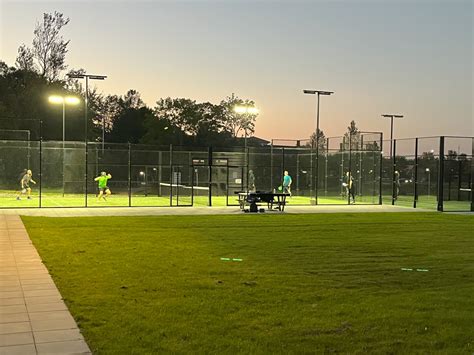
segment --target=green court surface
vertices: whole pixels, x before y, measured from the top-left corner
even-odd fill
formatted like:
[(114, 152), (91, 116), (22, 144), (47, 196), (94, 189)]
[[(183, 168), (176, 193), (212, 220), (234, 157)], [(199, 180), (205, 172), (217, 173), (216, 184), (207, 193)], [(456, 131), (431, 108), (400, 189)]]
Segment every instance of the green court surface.
[[(131, 206), (154, 207), (166, 207), (170, 206), (170, 196), (158, 196), (138, 194), (131, 196), (130, 201), (128, 194), (113, 194), (104, 201), (98, 201), (95, 194), (88, 194), (87, 206), (92, 207), (106, 207), (129, 206), (129, 201)], [(48, 191), (42, 192), (41, 207), (85, 207), (85, 196), (81, 194), (63, 194), (59, 192), (53, 192)], [(32, 200), (27, 200), (24, 195), (20, 201), (16, 201), (16, 193), (13, 191), (0, 191), (0, 208), (4, 207), (12, 208), (39, 207), (39, 200), (38, 191), (33, 190), (32, 196)], [(471, 201), (444, 201), (444, 211), (470, 211)], [(437, 206), (436, 196), (421, 195), (418, 199), (417, 208), (436, 210)], [(342, 196), (325, 196), (323, 195), (318, 197), (318, 204), (341, 205), (348, 204), (347, 198)], [(235, 196), (212, 196), (212, 206), (239, 205)], [(294, 196), (287, 198), (287, 205), (315, 205), (314, 198), (306, 196)], [(191, 196), (173, 196), (171, 206), (182, 206), (191, 205)], [(378, 196), (356, 196), (356, 204), (378, 204)], [(396, 206), (409, 207), (413, 207), (413, 196), (400, 196), (395, 203)], [(193, 201), (193, 206), (203, 207), (209, 205), (209, 201), (208, 196), (194, 196)], [(383, 196), (383, 204), (391, 205), (391, 197)]]
[[(444, 211), (470, 211), (471, 201), (464, 201), (444, 200), (443, 207)], [(416, 204), (417, 208), (436, 210), (437, 208), (437, 197), (432, 195), (420, 195)], [(413, 207), (414, 200), (413, 196), (399, 196), (395, 203), (396, 206), (409, 207)], [(390, 196), (384, 196), (383, 200), (383, 204), (387, 204), (390, 205), (392, 200)]]
[[(88, 194), (87, 207), (107, 207), (130, 206), (135, 206), (150, 207), (154, 206), (159, 207), (191, 205), (191, 196), (173, 196), (170, 203), (170, 196), (158, 196), (138, 194), (132, 194), (131, 198), (126, 194), (113, 194), (108, 197), (106, 201), (102, 200), (98, 201), (95, 194)], [(48, 191), (42, 191), (41, 198), (41, 207), (84, 207), (86, 203), (84, 194), (63, 194), (57, 191)], [(16, 200), (17, 192), (5, 190), (0, 192), (0, 208), (5, 207), (12, 208), (39, 207), (39, 194), (37, 190), (33, 190), (31, 197), (33, 198), (29, 201), (25, 195), (21, 196), (21, 200)], [(293, 195), (287, 198), (287, 205), (314, 205), (315, 201), (314, 197)], [(212, 206), (238, 205), (237, 197), (233, 195), (228, 197), (224, 196), (212, 196)], [(325, 196), (323, 195), (318, 197), (318, 204), (348, 204), (347, 197), (339, 196)], [(378, 196), (356, 196), (356, 204), (378, 204)], [(209, 205), (209, 197), (200, 195), (202, 196), (193, 196), (192, 205), (201, 207)]]
[(149, 354), (164, 353), (237, 354), (370, 353), (387, 354), (469, 354), (473, 352), (474, 308), (472, 297), (474, 290), (474, 216), (432, 213), (360, 213), (356, 214), (278, 214), (210, 216), (105, 217), (65, 218), (23, 217), (28, 232), (93, 352), (99, 354)]

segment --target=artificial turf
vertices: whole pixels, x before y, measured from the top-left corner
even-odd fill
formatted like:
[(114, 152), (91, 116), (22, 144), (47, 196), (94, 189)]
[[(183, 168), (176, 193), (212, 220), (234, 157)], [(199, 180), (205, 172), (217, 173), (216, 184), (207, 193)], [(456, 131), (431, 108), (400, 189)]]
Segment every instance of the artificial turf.
[[(181, 206), (191, 205), (201, 207), (209, 205), (209, 201), (208, 196), (194, 196), (191, 200), (191, 196), (185, 195), (173, 196), (170, 204), (170, 197), (153, 195), (133, 194), (129, 197), (126, 193), (113, 194), (105, 201), (98, 201), (96, 195), (92, 193), (87, 195), (87, 205), (90, 207), (124, 207), (129, 206), (138, 207), (156, 207)], [(59, 192), (43, 191), (41, 199), (41, 207), (84, 207), (86, 202), (83, 194), (63, 194)], [(38, 192), (34, 190), (31, 200), (27, 200), (24, 195), (20, 201), (16, 200), (16, 192), (12, 191), (0, 190), (0, 208), (4, 207), (11, 208), (38, 208), (40, 203)], [(348, 204), (347, 197), (335, 195), (325, 195), (324, 193), (319, 195), (318, 200), (318, 204), (341, 205)], [(418, 199), (417, 208), (437, 210), (437, 201), (436, 196), (419, 195)], [(470, 201), (444, 201), (445, 210), (470, 211)], [(228, 197), (220, 195), (212, 196), (212, 206), (238, 205), (236, 197), (232, 195)], [(293, 195), (292, 197), (287, 199), (289, 205), (314, 205), (314, 197)], [(379, 204), (379, 196), (369, 195), (371, 196), (356, 196), (356, 204)], [(394, 205), (406, 207), (413, 207), (413, 196), (400, 196)], [(391, 196), (384, 196), (383, 200), (383, 204), (391, 204)]]
[[(189, 216), (70, 218), (23, 217), (28, 232), (50, 272), (93, 352), (100, 354), (161, 353), (315, 353), (332, 352), (355, 353), (472, 353), (474, 348), (474, 263), (474, 218), (470, 216), (429, 213), (361, 213), (353, 214)], [(430, 271), (403, 271), (402, 268), (425, 269)], [(220, 258), (237, 258), (243, 261), (225, 261)]]

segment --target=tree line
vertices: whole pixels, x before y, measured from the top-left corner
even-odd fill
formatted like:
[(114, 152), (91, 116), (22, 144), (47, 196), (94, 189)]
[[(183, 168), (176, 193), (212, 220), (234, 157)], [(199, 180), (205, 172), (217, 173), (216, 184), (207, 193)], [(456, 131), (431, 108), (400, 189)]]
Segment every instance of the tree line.
[[(217, 104), (209, 102), (200, 102), (187, 98), (159, 98), (151, 108), (144, 103), (139, 92), (135, 90), (129, 90), (123, 95), (102, 94), (94, 87), (88, 91), (87, 125), (88, 136), (85, 137), (84, 121), (85, 113), (85, 90), (82, 80), (69, 77), (73, 74), (86, 74), (84, 69), (68, 69), (66, 58), (70, 41), (63, 38), (60, 31), (71, 21), (60, 12), (44, 13), (42, 20), (35, 25), (31, 47), (21, 43), (18, 49), (18, 54), (14, 66), (10, 66), (0, 59), (0, 130), (2, 139), (24, 137), (20, 131), (30, 130), (32, 139), (55, 140), (62, 140), (62, 105), (53, 105), (47, 101), (49, 95), (73, 95), (81, 98), (81, 105), (66, 107), (66, 141), (102, 141), (102, 130), (105, 131), (105, 142), (124, 143), (158, 144), (162, 145), (175, 144), (179, 145), (220, 146), (244, 145), (242, 137), (253, 137), (255, 132), (255, 125), (258, 113), (239, 113), (234, 111), (235, 106), (242, 105), (255, 108), (255, 102), (250, 99), (243, 99), (232, 94), (224, 98)], [(355, 148), (360, 140), (360, 133), (353, 120), (345, 134), (346, 138), (341, 149), (348, 149), (349, 140)], [(315, 147), (318, 140), (320, 150), (324, 152), (326, 139), (324, 132), (320, 129), (317, 133), (313, 132), (305, 145)], [(20, 135), (15, 136), (15, 129)]]
[[(156, 144), (207, 145), (231, 145), (242, 144), (242, 136), (253, 137), (258, 113), (240, 113), (233, 111), (238, 104), (254, 108), (255, 102), (249, 99), (243, 99), (233, 94), (226, 97), (217, 104), (209, 102), (200, 102), (187, 98), (159, 98), (153, 107), (147, 106), (143, 101), (139, 92), (135, 90), (129, 90), (123, 95), (100, 94), (95, 87), (88, 91), (88, 141), (101, 141), (104, 127), (106, 142)], [(53, 105), (48, 102), (48, 96), (53, 94), (62, 96), (73, 95), (81, 98), (82, 105), (66, 106), (66, 140), (84, 140), (85, 94), (84, 84), (78, 79), (71, 78), (68, 74), (85, 74), (85, 69), (71, 69), (67, 71), (66, 57), (70, 42), (61, 37), (61, 31), (71, 20), (58, 12), (51, 14), (45, 13), (41, 22), (36, 24), (32, 46), (20, 45), (14, 67), (0, 60), (0, 127), (3, 131), (3, 139), (8, 131), (11, 137), (15, 130), (31, 130), (32, 139), (62, 140), (62, 105)]]

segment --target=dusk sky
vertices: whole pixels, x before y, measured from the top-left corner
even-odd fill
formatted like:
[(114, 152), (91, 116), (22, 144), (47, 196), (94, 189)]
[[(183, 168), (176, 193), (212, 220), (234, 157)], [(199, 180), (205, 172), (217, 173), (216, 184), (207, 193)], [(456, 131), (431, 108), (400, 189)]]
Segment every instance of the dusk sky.
[(31, 45), (35, 23), (41, 20), (43, 12), (60, 11), (72, 19), (63, 31), (63, 36), (71, 41), (67, 58), (68, 68), (84, 68), (88, 73), (108, 75), (108, 80), (96, 84), (101, 92), (122, 95), (129, 89), (138, 89), (147, 105), (153, 106), (156, 100), (163, 97), (184, 97), (217, 103), (226, 96), (233, 94), (255, 100), (261, 112), (256, 124), (256, 135), (266, 138), (307, 138), (315, 128), (316, 97), (302, 94), (303, 88), (336, 91), (333, 96), (321, 98), (321, 127), (327, 136), (342, 136), (351, 120), (355, 120), (360, 129), (368, 131), (383, 131), (389, 137), (389, 121), (379, 117), (384, 113), (402, 113), (407, 117), (396, 123), (395, 137), (406, 137), (442, 135), (473, 135), (473, 1), (461, 1), (257, 1), (108, 1), (4, 1), (0, 3), (1, 18), (0, 59), (13, 66), (20, 44)]

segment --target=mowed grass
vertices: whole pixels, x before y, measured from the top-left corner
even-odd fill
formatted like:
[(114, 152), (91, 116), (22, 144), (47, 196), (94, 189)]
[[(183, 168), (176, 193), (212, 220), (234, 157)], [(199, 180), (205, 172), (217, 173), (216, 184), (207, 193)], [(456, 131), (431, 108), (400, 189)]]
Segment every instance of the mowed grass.
[[(260, 353), (313, 353), (332, 352), (355, 353), (472, 353), (474, 349), (474, 262), (474, 218), (470, 216), (429, 213), (359, 213), (355, 214), (188, 216), (71, 218), (23, 217), (27, 230), (94, 353), (101, 354), (184, 353)], [(402, 271), (401, 268), (422, 268), (429, 272)], [(240, 258), (244, 261), (222, 261), (220, 257)]]

